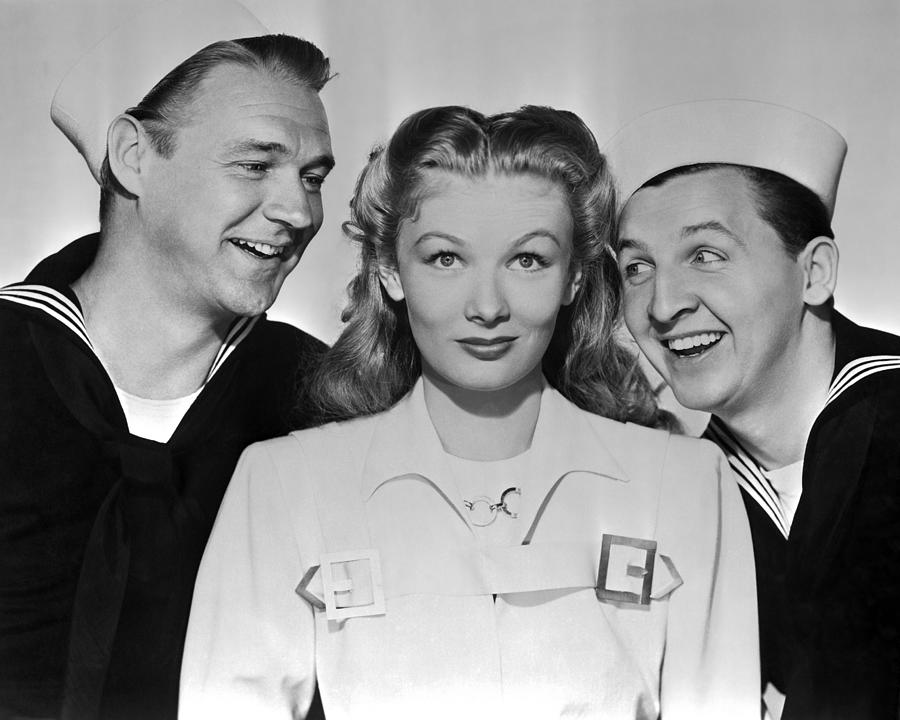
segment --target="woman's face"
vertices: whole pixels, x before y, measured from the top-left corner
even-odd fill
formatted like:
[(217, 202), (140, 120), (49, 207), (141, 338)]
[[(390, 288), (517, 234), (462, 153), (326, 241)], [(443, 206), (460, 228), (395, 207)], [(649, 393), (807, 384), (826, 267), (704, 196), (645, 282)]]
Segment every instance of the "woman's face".
[(580, 281), (581, 272), (572, 266), (573, 220), (562, 187), (548, 180), (527, 174), (514, 175), (492, 174), (474, 180), (441, 171), (431, 171), (425, 199), (420, 202), (417, 217), (402, 222), (397, 242), (397, 267), (381, 266), (382, 283), (393, 300), (405, 299), (413, 336), (421, 354), (424, 375), (467, 390), (491, 391), (507, 388), (538, 370), (551, 338), (560, 307), (572, 302)]

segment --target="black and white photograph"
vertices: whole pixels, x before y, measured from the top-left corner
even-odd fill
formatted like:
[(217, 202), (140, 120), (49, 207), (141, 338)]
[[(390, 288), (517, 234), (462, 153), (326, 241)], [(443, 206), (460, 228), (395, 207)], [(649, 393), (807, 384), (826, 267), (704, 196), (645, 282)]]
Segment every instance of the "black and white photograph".
[(0, 257), (0, 720), (204, 720), (208, 718), (597, 718), (623, 720), (897, 720), (900, 716), (900, 312), (900, 83), (900, 3), (883, 0), (0, 0), (0, 154), (3, 158)]

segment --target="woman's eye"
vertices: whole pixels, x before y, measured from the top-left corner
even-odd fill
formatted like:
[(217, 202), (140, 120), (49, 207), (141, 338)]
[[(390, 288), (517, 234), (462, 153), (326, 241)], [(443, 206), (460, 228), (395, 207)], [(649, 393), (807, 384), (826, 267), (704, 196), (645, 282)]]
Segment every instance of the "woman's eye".
[(454, 253), (442, 251), (435, 253), (428, 258), (427, 262), (433, 265), (437, 265), (444, 268), (452, 268), (457, 262), (457, 257)]
[(515, 257), (514, 261), (521, 269), (532, 270), (543, 266), (542, 258), (532, 253), (521, 253)]

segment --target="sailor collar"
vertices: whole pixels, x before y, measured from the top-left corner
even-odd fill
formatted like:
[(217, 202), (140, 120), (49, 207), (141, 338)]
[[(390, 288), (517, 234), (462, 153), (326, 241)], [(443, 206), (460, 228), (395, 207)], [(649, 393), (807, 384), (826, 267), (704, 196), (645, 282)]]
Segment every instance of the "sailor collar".
[[(575, 472), (586, 472), (627, 483), (628, 478), (585, 411), (578, 409), (545, 381), (541, 396), (540, 410), (533, 437), (530, 454), (533, 462), (529, 485), (523, 503), (523, 512), (526, 518), (539, 510), (534, 503), (543, 503), (566, 475)], [(447, 466), (448, 457), (434, 428), (425, 403), (423, 382), (420, 378), (410, 392), (396, 405), (379, 418), (364, 465), (362, 494), (367, 499), (394, 479), (418, 475), (433, 484), (456, 509), (462, 507), (462, 500)]]
[[(844, 393), (859, 382), (884, 371), (900, 369), (900, 355), (867, 355), (859, 353), (867, 344), (859, 327), (838, 313), (834, 311), (833, 323), (836, 338), (835, 359), (835, 370), (825, 404), (813, 424), (814, 428)], [(785, 539), (789, 536), (789, 527), (785, 510), (776, 490), (765, 474), (761, 465), (740, 443), (721, 420), (712, 415), (704, 436), (714, 441), (723, 451), (736, 475), (739, 484), (767, 515)]]
[[(77, 344), (99, 360), (88, 335), (81, 306), (70, 285), (89, 267), (96, 254), (99, 243), (99, 234), (92, 234), (78, 239), (39, 263), (23, 282), (9, 285), (0, 289), (0, 301), (6, 301), (17, 305), (64, 328), (73, 338)], [(238, 345), (245, 339), (261, 316), (237, 318), (230, 327), (205, 380), (204, 385), (211, 379)]]

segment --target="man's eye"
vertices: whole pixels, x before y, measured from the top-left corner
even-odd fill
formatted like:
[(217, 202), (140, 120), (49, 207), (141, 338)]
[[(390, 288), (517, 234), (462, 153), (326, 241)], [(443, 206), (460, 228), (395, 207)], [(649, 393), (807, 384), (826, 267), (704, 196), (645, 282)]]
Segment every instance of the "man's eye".
[(261, 162), (242, 162), (238, 163), (239, 167), (251, 173), (257, 174), (266, 172), (268, 168), (268, 164)]
[(303, 175), (303, 181), (308, 188), (313, 192), (320, 192), (326, 178), (322, 176), (314, 174)]
[(623, 265), (622, 270), (624, 277), (629, 278), (635, 277), (649, 270), (650, 268), (649, 264), (643, 261), (632, 261)]
[(724, 260), (724, 257), (719, 253), (706, 249), (702, 249), (697, 252), (694, 257), (694, 261), (699, 264), (705, 264), (717, 261)]

